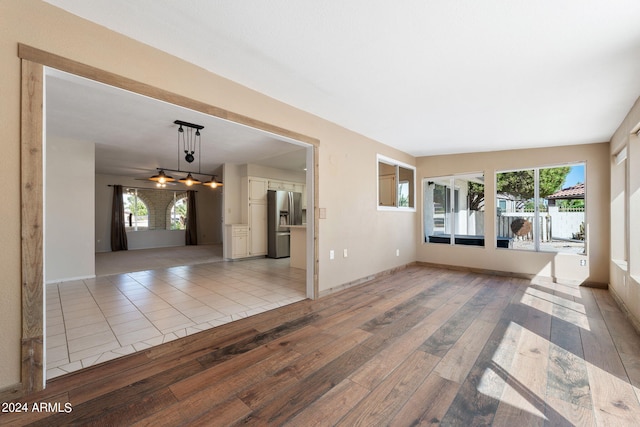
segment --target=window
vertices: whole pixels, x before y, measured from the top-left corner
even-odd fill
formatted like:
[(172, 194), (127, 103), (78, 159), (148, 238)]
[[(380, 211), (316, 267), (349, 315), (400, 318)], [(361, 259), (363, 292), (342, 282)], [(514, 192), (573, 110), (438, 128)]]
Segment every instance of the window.
[(402, 163), (378, 154), (377, 159), (378, 193), (378, 210), (396, 210), (394, 209), (415, 211), (415, 167), (408, 165)]
[(424, 242), (431, 243), (481, 246), (485, 246), (484, 227), (484, 173), (473, 173), (469, 174), (425, 179), (423, 183), (424, 193)]
[(525, 250), (582, 254), (586, 254), (586, 228), (585, 217), (586, 205), (585, 164), (572, 164), (560, 166), (497, 172), (496, 177), (497, 224), (497, 247)]
[(138, 189), (127, 189), (123, 194), (124, 211), (126, 220), (125, 229), (127, 231), (132, 231), (145, 230), (149, 229), (149, 221), (148, 208), (138, 193)]
[(611, 178), (613, 191), (611, 205), (611, 235), (612, 239), (615, 243), (611, 245), (611, 256), (617, 263), (627, 269), (629, 246), (628, 237), (628, 206), (627, 197), (629, 185), (628, 180), (628, 155), (627, 146), (624, 146), (614, 157), (614, 162), (611, 168)]
[(174, 199), (170, 206), (170, 220), (169, 222), (171, 230), (183, 230), (186, 228), (187, 208), (187, 195), (178, 196), (174, 192)]
[(187, 193), (183, 191), (175, 191), (163, 189), (131, 188), (127, 188), (123, 194), (123, 198), (126, 223), (125, 228), (127, 232), (154, 230), (184, 230), (186, 225), (187, 209)]

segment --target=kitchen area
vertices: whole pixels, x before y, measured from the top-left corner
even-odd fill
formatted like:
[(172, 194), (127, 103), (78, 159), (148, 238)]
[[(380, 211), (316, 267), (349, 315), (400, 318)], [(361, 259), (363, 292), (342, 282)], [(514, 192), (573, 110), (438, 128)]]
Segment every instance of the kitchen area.
[[(240, 206), (240, 215), (234, 220), (230, 214), (225, 218), (224, 251), (224, 258), (230, 260), (265, 257), (275, 259), (289, 258), (290, 267), (306, 270), (306, 230), (306, 187), (303, 173), (298, 176), (282, 175), (288, 180), (263, 176), (246, 175), (239, 177), (240, 185), (234, 203)], [(234, 214), (232, 205), (226, 204), (225, 213)], [(261, 171), (265, 175), (278, 176), (277, 171)], [(233, 189), (226, 184), (233, 182), (226, 177), (225, 182), (225, 192)], [(243, 175), (247, 172), (242, 168), (237, 174)], [(228, 200), (225, 194), (225, 203)]]
[(303, 221), (302, 193), (293, 191), (281, 190), (267, 190), (267, 207), (268, 211), (267, 218), (268, 223), (267, 230), (268, 251), (267, 256), (271, 258), (277, 258), (290, 257), (290, 267), (306, 269), (306, 225)]

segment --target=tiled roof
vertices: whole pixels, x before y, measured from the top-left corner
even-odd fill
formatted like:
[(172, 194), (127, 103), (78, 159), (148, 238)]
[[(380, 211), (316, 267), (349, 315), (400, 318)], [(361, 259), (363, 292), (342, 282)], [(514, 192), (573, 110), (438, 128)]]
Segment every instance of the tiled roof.
[(585, 187), (584, 183), (580, 183), (570, 187), (562, 189), (551, 195), (546, 198), (548, 199), (583, 199), (585, 194)]

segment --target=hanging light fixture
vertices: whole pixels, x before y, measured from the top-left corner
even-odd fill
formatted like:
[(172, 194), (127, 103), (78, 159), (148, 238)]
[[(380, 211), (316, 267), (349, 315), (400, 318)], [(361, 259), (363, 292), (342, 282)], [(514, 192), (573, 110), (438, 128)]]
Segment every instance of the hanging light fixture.
[(204, 182), (203, 185), (208, 186), (214, 189), (218, 187), (223, 186), (223, 183), (217, 181), (216, 179), (216, 175), (213, 175), (211, 179), (211, 180)]
[[(191, 163), (195, 160), (194, 153), (195, 155), (196, 144), (200, 150), (201, 138), (200, 130), (204, 128), (204, 126), (190, 123), (179, 120), (175, 120), (173, 123), (179, 125), (178, 132), (178, 148), (180, 148), (180, 144), (182, 141), (182, 146), (185, 156), (185, 161)], [(183, 126), (188, 129), (183, 129)]]
[(163, 169), (159, 169), (159, 173), (150, 177), (149, 180), (157, 182), (160, 184), (164, 184), (168, 182), (172, 182), (176, 180), (173, 177), (166, 175)]
[[(200, 130), (204, 129), (204, 126), (178, 120), (173, 123), (178, 125), (178, 140), (177, 149), (178, 157), (177, 161), (178, 165), (178, 169), (158, 168), (158, 173), (148, 179), (158, 183), (158, 186), (164, 187), (166, 183), (176, 181), (173, 177), (166, 175), (165, 171), (169, 171), (181, 173), (187, 173), (186, 177), (176, 180), (188, 186), (203, 184), (191, 174), (202, 175), (200, 166), (201, 162), (201, 135)], [(181, 152), (184, 153), (184, 160), (189, 164), (193, 163), (196, 158), (196, 147), (200, 154), (198, 157), (198, 171), (186, 171), (180, 169), (180, 162)], [(216, 187), (224, 185), (216, 180), (216, 175), (213, 175), (211, 180), (204, 183), (205, 185), (215, 189)]]
[(196, 185), (201, 183), (202, 182), (193, 177), (191, 173), (188, 173), (187, 177), (183, 178), (178, 180), (179, 182), (184, 184), (188, 186)]

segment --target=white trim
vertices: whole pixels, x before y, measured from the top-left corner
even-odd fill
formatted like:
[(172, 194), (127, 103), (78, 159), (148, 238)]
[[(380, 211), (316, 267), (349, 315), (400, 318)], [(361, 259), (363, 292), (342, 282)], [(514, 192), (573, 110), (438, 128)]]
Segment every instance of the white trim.
[(616, 165), (620, 165), (621, 163), (627, 159), (627, 155), (628, 153), (626, 144), (618, 153), (614, 155), (614, 161)]
[[(410, 212), (416, 212), (417, 197), (416, 184), (416, 178), (417, 170), (415, 166), (408, 164), (380, 154), (376, 154), (376, 205), (378, 211)], [(380, 162), (395, 167), (396, 177), (396, 189), (399, 183), (399, 172), (398, 168), (400, 167), (411, 170), (413, 173), (413, 207), (387, 206), (380, 206), (380, 182), (379, 178), (380, 174), (379, 166)], [(398, 195), (396, 191), (396, 204), (398, 199)]]

